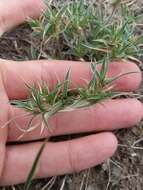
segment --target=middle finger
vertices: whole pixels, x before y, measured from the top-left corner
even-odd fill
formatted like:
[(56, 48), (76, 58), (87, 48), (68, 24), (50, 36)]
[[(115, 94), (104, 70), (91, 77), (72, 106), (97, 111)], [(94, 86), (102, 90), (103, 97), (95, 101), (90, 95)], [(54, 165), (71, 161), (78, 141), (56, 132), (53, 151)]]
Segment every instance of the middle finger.
[(23, 135), (20, 141), (26, 141), (38, 139), (49, 136), (53, 136), (67, 134), (81, 133), (99, 131), (103, 131), (116, 129), (123, 128), (135, 125), (138, 122), (143, 118), (143, 107), (142, 103), (135, 99), (119, 99), (117, 100), (107, 100), (101, 103), (99, 103), (87, 109), (78, 109), (74, 111), (62, 112), (58, 113), (49, 119), (49, 129), (45, 126), (41, 134), (42, 121), (40, 116), (34, 119), (31, 125), (31, 131), (23, 132), (26, 130), (31, 119), (31, 116), (24, 117), (25, 112), (15, 107), (11, 113), (11, 118), (15, 118), (14, 121), (9, 124), (9, 132), (8, 141), (18, 141), (22, 134)]

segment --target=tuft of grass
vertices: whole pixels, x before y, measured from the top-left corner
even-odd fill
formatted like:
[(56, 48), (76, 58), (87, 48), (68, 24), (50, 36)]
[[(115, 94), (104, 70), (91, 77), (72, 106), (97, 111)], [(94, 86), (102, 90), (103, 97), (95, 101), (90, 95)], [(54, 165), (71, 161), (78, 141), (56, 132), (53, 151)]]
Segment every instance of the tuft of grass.
[(70, 79), (70, 68), (67, 72), (65, 78), (63, 82), (58, 81), (56, 85), (50, 91), (46, 83), (42, 81), (43, 82), (39, 83), (38, 87), (34, 85), (32, 86), (27, 86), (29, 90), (29, 98), (25, 100), (15, 100), (11, 101), (11, 104), (19, 108), (23, 109), (31, 115), (33, 116), (29, 123), (28, 128), (32, 127), (31, 124), (32, 120), (39, 115), (40, 115), (42, 119), (44, 122), (45, 126), (49, 127), (48, 122), (49, 118), (54, 115), (58, 112), (68, 111), (91, 106), (104, 100), (110, 98), (115, 98), (120, 96), (124, 94), (122, 91), (122, 93), (114, 90), (114, 86), (113, 82), (124, 75), (131, 74), (135, 72), (123, 73), (121, 73), (121, 74), (112, 78), (107, 78), (108, 62), (110, 61), (106, 59), (99, 64), (103, 64), (102, 65), (100, 71), (99, 70), (98, 72), (96, 67), (99, 63), (95, 62), (91, 62), (91, 80), (87, 81), (87, 79), (85, 82), (86, 86), (84, 87), (80, 87), (76, 86), (73, 88), (71, 88), (72, 85)]
[(105, 58), (104, 57), (108, 55), (110, 59), (121, 58), (137, 60), (143, 55), (143, 48), (141, 48), (143, 41), (143, 34), (136, 34), (137, 24), (143, 19), (142, 15), (138, 16), (135, 13), (126, 3), (120, 3), (123, 1), (114, 1), (110, 3), (92, 1), (88, 3), (84, 0), (76, 0), (76, 1), (60, 3), (55, 4), (54, 1), (50, 2), (46, 1), (47, 7), (40, 18), (35, 20), (31, 19), (30, 18), (28, 22), (31, 27), (33, 31), (33, 39), (36, 39), (36, 43), (38, 43), (40, 48), (34, 51), (40, 52), (36, 54), (39, 57), (58, 59), (86, 60), (90, 61), (94, 59), (98, 61)]

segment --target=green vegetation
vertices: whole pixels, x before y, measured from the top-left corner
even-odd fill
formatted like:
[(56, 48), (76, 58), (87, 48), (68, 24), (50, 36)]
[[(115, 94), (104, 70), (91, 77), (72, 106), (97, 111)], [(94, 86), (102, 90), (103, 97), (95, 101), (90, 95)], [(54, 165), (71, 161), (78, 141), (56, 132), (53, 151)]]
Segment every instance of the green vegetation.
[(68, 70), (67, 74), (66, 74), (64, 82), (57, 82), (57, 83), (51, 91), (48, 89), (47, 85), (43, 83), (39, 84), (39, 88), (38, 89), (34, 86), (28, 87), (30, 92), (30, 98), (25, 101), (12, 101), (12, 103), (18, 107), (23, 109), (27, 112), (31, 113), (35, 116), (40, 114), (42, 116), (44, 123), (45, 121), (46, 126), (49, 126), (47, 122), (49, 117), (62, 110), (77, 109), (77, 108), (86, 107), (101, 101), (102, 100), (106, 98), (112, 98), (121, 94), (110, 90), (112, 89), (113, 81), (120, 76), (114, 77), (116, 78), (106, 79), (106, 73), (108, 68), (107, 63), (105, 60), (99, 73), (96, 68), (96, 64), (94, 63), (91, 64), (91, 69), (92, 77), (90, 81), (86, 81), (87, 85), (87, 86), (82, 88), (80, 87), (76, 87), (72, 89), (70, 89), (69, 85), (71, 84), (70, 81), (70, 70)]
[(113, 4), (103, 2), (97, 3), (97, 1), (92, 1), (88, 4), (83, 0), (76, 0), (75, 2), (71, 2), (57, 3), (47, 3), (47, 9), (43, 13), (41, 17), (37, 20), (29, 19), (29, 23), (33, 31), (33, 39), (37, 48), (37, 43), (39, 48), (34, 49), (32, 46), (32, 52), (33, 58), (42, 57), (46, 58), (59, 59), (84, 60), (92, 61), (93, 59), (98, 61), (102, 59), (107, 55), (111, 59), (119, 58), (132, 59), (139, 59), (143, 53), (143, 49), (140, 48), (143, 43), (143, 36), (136, 34), (137, 24), (142, 18), (142, 16), (137, 16), (135, 12), (125, 4), (123, 4), (116, 0)]

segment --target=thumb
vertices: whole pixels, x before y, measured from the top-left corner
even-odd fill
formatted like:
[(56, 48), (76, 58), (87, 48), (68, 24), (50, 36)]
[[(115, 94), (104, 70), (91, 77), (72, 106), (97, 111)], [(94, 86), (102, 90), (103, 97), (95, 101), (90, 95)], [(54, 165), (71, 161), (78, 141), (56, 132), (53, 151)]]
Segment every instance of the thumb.
[(22, 23), (23, 22), (28, 18), (31, 17), (31, 18), (39, 16), (42, 11), (42, 10), (44, 7), (44, 1), (40, 0), (22, 0), (24, 1), (18, 0), (11, 0), (13, 1), (5, 0), (0, 0), (0, 35), (1, 35), (8, 30), (14, 26), (15, 26)]
[(8, 106), (6, 106), (7, 102), (8, 102), (8, 98), (5, 92), (3, 84), (1, 77), (0, 75), (0, 108), (1, 106), (0, 113), (0, 176), (2, 175), (2, 171), (4, 166), (5, 154), (6, 148), (5, 144), (6, 146), (7, 134), (7, 129), (8, 131), (7, 127), (3, 128), (2, 127), (8, 120)]

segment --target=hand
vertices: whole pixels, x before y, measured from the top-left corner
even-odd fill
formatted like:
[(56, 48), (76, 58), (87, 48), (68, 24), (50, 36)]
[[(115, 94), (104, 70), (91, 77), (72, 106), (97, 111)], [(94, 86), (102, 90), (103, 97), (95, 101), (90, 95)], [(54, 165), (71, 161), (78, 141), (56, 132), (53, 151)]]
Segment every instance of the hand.
[[(83, 78), (90, 80), (90, 63), (83, 64), (85, 63), (66, 61), (35, 61), (19, 62), (0, 60), (0, 99), (1, 103), (0, 118), (0, 185), (8, 185), (17, 184), (25, 181), (28, 174), (31, 168), (32, 164), (42, 142), (40, 139), (51, 135), (46, 128), (40, 137), (40, 127), (24, 135), (20, 140), (24, 142), (24, 143), (18, 145), (9, 143), (18, 141), (18, 137), (23, 133), (18, 129), (17, 124), (23, 129), (25, 129), (30, 118), (30, 116), (24, 118), (24, 111), (14, 107), (8, 103), (9, 100), (26, 98), (28, 93), (24, 82), (31, 84), (36, 83), (41, 80), (44, 80), (51, 88), (56, 82), (55, 73), (62, 82), (68, 67), (71, 67), (71, 79), (73, 83), (83, 87), (84, 83)], [(107, 100), (102, 103), (105, 105), (98, 104), (88, 109), (80, 109), (73, 112), (59, 113), (50, 119), (50, 125), (53, 129), (52, 136), (58, 135), (80, 133), (99, 131), (100, 133), (69, 141), (55, 143), (49, 142), (46, 145), (41, 157), (36, 171), (35, 178), (42, 178), (50, 176), (63, 174), (78, 171), (97, 165), (113, 155), (117, 147), (117, 140), (112, 132), (100, 132), (101, 131), (110, 131), (115, 129), (133, 126), (143, 118), (143, 106), (137, 99), (120, 99), (118, 100)], [(1, 0), (0, 5), (0, 29), (1, 33), (22, 22), (28, 17), (35, 17), (39, 15), (44, 6), (41, 0), (15, 0), (11, 1), (7, 0)], [(109, 77), (114, 76), (122, 72), (137, 71), (138, 73), (127, 75), (119, 79), (115, 83), (115, 88), (121, 91), (132, 91), (138, 88), (141, 81), (141, 73), (139, 69), (134, 63), (124, 61), (122, 62), (112, 62), (109, 66), (108, 75)], [(15, 118), (14, 122), (10, 122), (8, 127), (2, 127), (13, 118)], [(36, 142), (30, 142), (33, 140), (40, 140)], [(38, 118), (35, 123), (35, 124), (39, 122)]]

